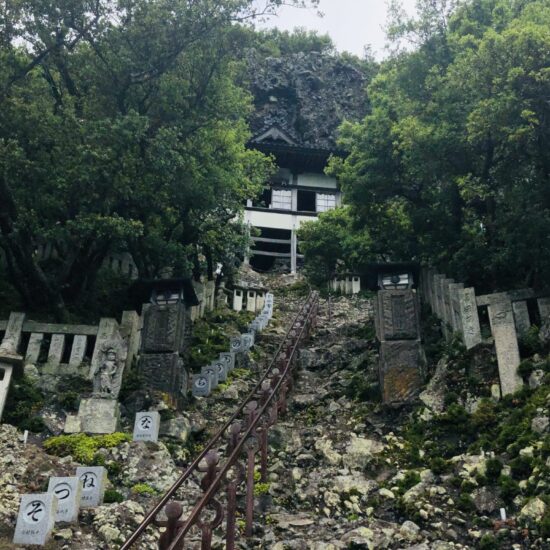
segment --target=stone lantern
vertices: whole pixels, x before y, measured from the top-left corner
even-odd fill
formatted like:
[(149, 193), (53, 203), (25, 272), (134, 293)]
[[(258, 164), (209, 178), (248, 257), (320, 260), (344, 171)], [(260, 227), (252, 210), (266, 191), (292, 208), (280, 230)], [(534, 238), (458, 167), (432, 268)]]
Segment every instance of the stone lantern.
[(143, 324), (141, 346), (141, 354), (138, 368), (146, 388), (170, 395), (175, 404), (187, 393), (188, 375), (184, 365), (191, 337), (191, 307), (199, 304), (190, 279), (162, 279), (143, 283), (145, 289), (149, 291), (150, 301), (142, 307)]

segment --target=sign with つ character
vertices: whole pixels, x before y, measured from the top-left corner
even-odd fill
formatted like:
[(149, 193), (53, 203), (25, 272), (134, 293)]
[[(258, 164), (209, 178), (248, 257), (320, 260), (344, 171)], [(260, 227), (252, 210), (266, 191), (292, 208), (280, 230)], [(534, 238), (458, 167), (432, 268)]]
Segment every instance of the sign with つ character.
[(138, 412), (136, 415), (133, 434), (133, 441), (148, 441), (157, 442), (158, 438), (160, 423), (160, 414), (156, 411), (148, 411), (144, 412)]
[(77, 467), (76, 475), (82, 483), (82, 490), (80, 504), (80, 508), (86, 508), (95, 507), (102, 504), (107, 480), (107, 473), (105, 467)]
[(78, 519), (78, 515), (80, 507), (82, 488), (82, 483), (78, 477), (53, 477), (49, 479), (48, 492), (53, 494), (57, 497), (58, 503), (55, 519), (56, 522), (76, 522)]
[(45, 545), (51, 534), (55, 521), (55, 515), (58, 501), (56, 496), (52, 493), (45, 493), (41, 494), (32, 494), (22, 495), (18, 517), (13, 542), (14, 544), (29, 545)]

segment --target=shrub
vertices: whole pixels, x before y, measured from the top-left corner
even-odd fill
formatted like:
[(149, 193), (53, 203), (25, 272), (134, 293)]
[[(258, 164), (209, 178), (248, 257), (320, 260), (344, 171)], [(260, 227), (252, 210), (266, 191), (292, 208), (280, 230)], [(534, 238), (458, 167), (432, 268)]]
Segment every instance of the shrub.
[(397, 485), (401, 492), (405, 492), (416, 485), (421, 481), (420, 475), (414, 470), (409, 470), (404, 474), (404, 479), (398, 482)]
[(505, 476), (501, 475), (499, 479), (499, 486), (501, 490), (501, 495), (504, 501), (510, 504), (513, 500), (520, 492), (519, 484), (509, 476)]
[(502, 462), (498, 459), (492, 458), (486, 461), (486, 477), (491, 481), (496, 481), (499, 477), (501, 473), (503, 466)]
[(132, 492), (138, 495), (148, 496), (152, 496), (157, 494), (158, 492), (156, 489), (149, 485), (145, 483), (141, 483), (133, 486), (131, 489)]
[(43, 421), (37, 414), (43, 404), (44, 398), (41, 392), (27, 376), (20, 379), (14, 379), (11, 385), (6, 402), (4, 411), (3, 422), (14, 425), (22, 430), (28, 430), (35, 433), (42, 432), (45, 428)]
[(475, 510), (475, 505), (471, 496), (467, 493), (461, 493), (458, 498), (457, 507), (460, 510), (464, 512), (471, 512)]
[(114, 489), (106, 489), (104, 496), (104, 502), (107, 503), (119, 503), (124, 501), (125, 499), (123, 495), (119, 492)]
[(487, 535), (482, 536), (480, 540), (478, 548), (481, 550), (499, 550), (499, 544), (494, 536), (490, 534), (485, 534)]
[(519, 456), (511, 461), (510, 464), (512, 475), (515, 479), (524, 479), (528, 477), (531, 473), (533, 465), (533, 459), (528, 457)]
[(532, 361), (528, 360), (523, 360), (518, 367), (518, 373), (521, 377), (525, 379), (528, 378), (535, 369), (535, 367)]
[(71, 411), (75, 411), (78, 409), (79, 399), (79, 394), (74, 391), (69, 391), (60, 394), (58, 400), (59, 404), (64, 410)]
[(519, 338), (519, 344), (521, 355), (526, 356), (531, 356), (542, 351), (542, 345), (539, 338), (539, 329), (536, 325), (532, 325), (529, 329), (524, 335)]
[(71, 455), (78, 462), (89, 465), (95, 463), (96, 453), (100, 448), (111, 448), (131, 440), (131, 435), (120, 432), (106, 435), (90, 436), (82, 433), (58, 436), (50, 438), (44, 442), (44, 448), (48, 453), (63, 457)]
[(435, 475), (440, 475), (449, 471), (449, 463), (441, 457), (435, 457), (429, 462), (429, 467)]
[(269, 493), (269, 491), (271, 484), (269, 483), (256, 483), (254, 487), (254, 495), (257, 496), (261, 496)]

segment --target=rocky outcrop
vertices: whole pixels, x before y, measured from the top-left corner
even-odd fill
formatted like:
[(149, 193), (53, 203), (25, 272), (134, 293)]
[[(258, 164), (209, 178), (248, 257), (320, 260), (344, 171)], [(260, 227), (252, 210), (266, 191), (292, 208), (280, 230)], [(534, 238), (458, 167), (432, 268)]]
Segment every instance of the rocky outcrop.
[(250, 121), (253, 134), (257, 134), (275, 125), (284, 130), (300, 145), (317, 148), (332, 149), (336, 144), (337, 129), (343, 120), (358, 120), (366, 114), (367, 102), (365, 89), (366, 85), (366, 77), (359, 66), (339, 56), (316, 52), (294, 54), (281, 57), (264, 58), (258, 52), (250, 51), (248, 58), (248, 74), (250, 81), (250, 90), (254, 97), (255, 111)]

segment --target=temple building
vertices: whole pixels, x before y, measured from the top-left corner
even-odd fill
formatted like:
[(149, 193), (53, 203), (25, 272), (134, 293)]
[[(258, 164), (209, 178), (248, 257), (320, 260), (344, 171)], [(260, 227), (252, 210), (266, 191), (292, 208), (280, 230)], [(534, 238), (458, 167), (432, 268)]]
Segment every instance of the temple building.
[(340, 153), (335, 150), (308, 147), (300, 145), (279, 127), (274, 126), (251, 139), (249, 146), (275, 157), (278, 170), (265, 187), (262, 195), (255, 200), (249, 200), (245, 210), (245, 221), (251, 227), (253, 244), (249, 259), (251, 267), (260, 271), (266, 271), (276, 268), (287, 268), (291, 273), (295, 273), (302, 259), (297, 238), (297, 230), (303, 222), (313, 220), (322, 212), (335, 208), (341, 201), (341, 195), (336, 178), (327, 176), (324, 172), (330, 155)]

